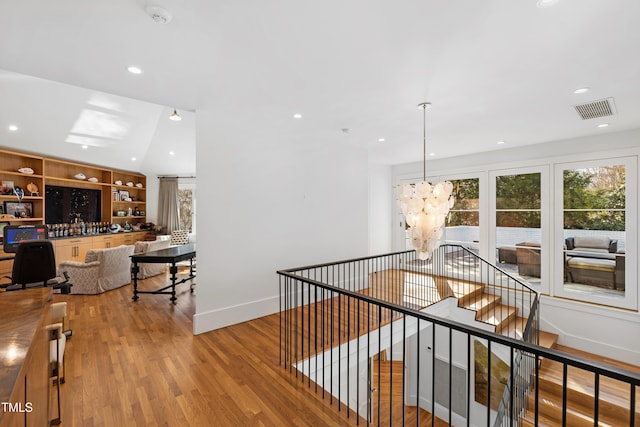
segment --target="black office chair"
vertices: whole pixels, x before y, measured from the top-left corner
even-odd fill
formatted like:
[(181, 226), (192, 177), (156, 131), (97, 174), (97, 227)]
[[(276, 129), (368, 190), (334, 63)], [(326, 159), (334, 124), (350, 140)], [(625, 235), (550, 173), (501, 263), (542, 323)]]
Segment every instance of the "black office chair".
[(0, 285), (8, 291), (24, 289), (45, 286), (51, 286), (55, 289), (60, 289), (61, 293), (66, 294), (70, 293), (71, 284), (67, 275), (63, 273), (64, 279), (58, 278), (56, 272), (56, 267), (54, 250), (51, 242), (47, 240), (35, 240), (31, 241), (21, 242), (18, 246), (14, 260), (12, 272), (12, 276), (4, 276), (4, 278), (10, 279), (10, 283)]

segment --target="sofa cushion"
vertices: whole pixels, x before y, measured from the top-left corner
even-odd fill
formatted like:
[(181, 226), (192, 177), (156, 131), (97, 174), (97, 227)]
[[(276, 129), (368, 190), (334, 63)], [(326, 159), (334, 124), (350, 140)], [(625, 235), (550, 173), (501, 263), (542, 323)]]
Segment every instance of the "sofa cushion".
[(98, 260), (98, 252), (96, 252), (100, 249), (91, 249), (86, 253), (84, 262), (87, 263), (94, 262)]
[(131, 261), (130, 257), (133, 253), (134, 245), (122, 245), (114, 248), (99, 249), (97, 254), (100, 264), (98, 280), (98, 286), (104, 291), (110, 290), (130, 283), (131, 279)]
[[(171, 244), (170, 240), (164, 240), (146, 241), (136, 242), (134, 252), (137, 254), (164, 249), (168, 248)], [(166, 265), (161, 263), (139, 263), (138, 277), (139, 279), (143, 279), (157, 275), (162, 274), (166, 272)]]
[(157, 240), (153, 241), (140, 241), (135, 243), (134, 253), (136, 254), (168, 248), (170, 245), (170, 240)]
[(573, 257), (568, 260), (568, 266), (574, 268), (586, 269), (590, 270), (603, 271), (614, 272), (616, 264), (614, 260), (604, 259), (589, 258), (579, 257)]
[(604, 249), (607, 253), (609, 250), (609, 246), (611, 242), (610, 238), (605, 237), (587, 236), (575, 236), (574, 239), (574, 247), (583, 249), (581, 248), (600, 249)]

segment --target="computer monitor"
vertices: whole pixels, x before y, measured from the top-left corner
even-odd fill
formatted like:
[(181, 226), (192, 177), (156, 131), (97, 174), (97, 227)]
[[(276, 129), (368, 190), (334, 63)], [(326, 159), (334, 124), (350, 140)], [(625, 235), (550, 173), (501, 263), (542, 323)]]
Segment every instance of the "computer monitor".
[(19, 244), (22, 242), (34, 240), (44, 240), (48, 238), (48, 231), (46, 225), (24, 225), (20, 226), (14, 225), (6, 225), (3, 230), (3, 248), (6, 253), (15, 253)]

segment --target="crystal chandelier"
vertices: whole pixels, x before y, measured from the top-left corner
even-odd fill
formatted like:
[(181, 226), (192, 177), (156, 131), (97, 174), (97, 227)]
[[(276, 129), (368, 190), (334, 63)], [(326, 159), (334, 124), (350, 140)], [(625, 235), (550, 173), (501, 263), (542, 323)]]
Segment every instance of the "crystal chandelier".
[(432, 186), (426, 179), (426, 110), (431, 107), (431, 103), (423, 102), (417, 106), (423, 110), (423, 181), (415, 184), (400, 184), (397, 188), (398, 203), (401, 210), (406, 219), (407, 228), (406, 232), (412, 243), (412, 247), (416, 250), (418, 259), (425, 260), (429, 259), (432, 253), (440, 244), (446, 218), (455, 201), (452, 195), (453, 186), (450, 181), (440, 182)]

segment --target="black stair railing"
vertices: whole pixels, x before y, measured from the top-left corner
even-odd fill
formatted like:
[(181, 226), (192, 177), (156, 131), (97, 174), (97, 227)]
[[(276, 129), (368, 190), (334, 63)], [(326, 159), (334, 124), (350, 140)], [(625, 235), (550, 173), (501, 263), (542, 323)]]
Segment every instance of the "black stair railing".
[[(302, 382), (313, 388), (356, 424), (393, 425), (436, 425), (436, 419), (449, 425), (489, 426), (496, 424), (500, 413), (503, 425), (519, 425), (533, 410), (534, 418), (530, 425), (537, 425), (540, 388), (537, 382), (541, 358), (557, 361), (566, 367), (577, 367), (593, 373), (598, 379), (613, 378), (628, 385), (627, 421), (621, 425), (633, 425), (636, 412), (636, 388), (640, 383), (639, 375), (566, 355), (537, 345), (537, 295), (512, 277), (487, 263), (468, 250), (455, 246), (443, 246), (426, 262), (415, 260), (415, 252), (403, 252), (280, 271), (280, 363)], [(519, 316), (504, 316), (509, 307), (518, 308)], [(594, 413), (596, 426), (599, 418), (609, 416), (602, 411)], [(560, 397), (563, 413), (567, 414), (567, 402)], [(492, 307), (485, 309), (480, 304), (489, 301)], [(502, 334), (495, 334), (495, 320)], [(567, 379), (565, 375), (563, 386), (566, 391)]]

